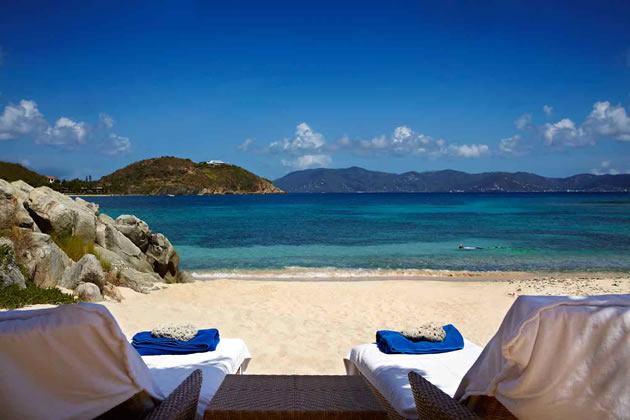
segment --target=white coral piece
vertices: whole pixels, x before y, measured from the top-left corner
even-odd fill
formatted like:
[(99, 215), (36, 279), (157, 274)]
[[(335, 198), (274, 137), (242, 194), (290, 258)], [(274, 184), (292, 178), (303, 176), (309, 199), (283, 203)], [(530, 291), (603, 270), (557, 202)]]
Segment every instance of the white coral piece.
[(192, 339), (196, 336), (198, 332), (197, 328), (190, 324), (181, 324), (179, 325), (162, 325), (158, 326), (151, 331), (152, 336), (156, 337), (165, 338), (170, 338), (183, 341), (188, 341)]
[(428, 323), (420, 326), (416, 328), (412, 328), (401, 331), (401, 334), (406, 338), (412, 341), (425, 341), (438, 342), (443, 341), (446, 335), (444, 328), (433, 323)]

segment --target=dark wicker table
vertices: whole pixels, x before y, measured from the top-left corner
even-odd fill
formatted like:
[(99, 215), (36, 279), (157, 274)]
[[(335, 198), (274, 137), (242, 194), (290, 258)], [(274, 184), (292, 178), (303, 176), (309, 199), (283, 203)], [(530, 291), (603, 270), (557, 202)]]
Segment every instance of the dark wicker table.
[(227, 375), (211, 402), (205, 414), (206, 420), (225, 419), (387, 419), (387, 414), (362, 377), (358, 376), (310, 376), (288, 375)]

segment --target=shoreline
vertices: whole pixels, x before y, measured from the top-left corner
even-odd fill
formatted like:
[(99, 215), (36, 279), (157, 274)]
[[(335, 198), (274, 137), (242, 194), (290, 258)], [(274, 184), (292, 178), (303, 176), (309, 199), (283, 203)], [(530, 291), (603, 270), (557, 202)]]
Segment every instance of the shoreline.
[(374, 269), (323, 267), (287, 267), (279, 269), (247, 269), (219, 270), (208, 269), (196, 270), (189, 270), (196, 281), (228, 280), (275, 281), (374, 281), (387, 280), (427, 280), (450, 281), (466, 281), (478, 279), (485, 281), (500, 281), (526, 279), (541, 277), (566, 278), (577, 277), (594, 280), (606, 278), (624, 278), (630, 275), (630, 271), (591, 271), (577, 270), (569, 271), (547, 270), (519, 271), (503, 271), (493, 270), (485, 271), (463, 270), (413, 269)]

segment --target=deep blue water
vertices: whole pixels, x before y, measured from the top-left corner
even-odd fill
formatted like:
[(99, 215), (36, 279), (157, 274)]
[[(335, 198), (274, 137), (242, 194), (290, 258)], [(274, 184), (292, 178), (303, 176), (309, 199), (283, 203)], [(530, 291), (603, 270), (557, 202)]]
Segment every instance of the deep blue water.
[[(184, 269), (268, 269), (294, 266), (313, 267), (406, 269), (499, 270), (630, 270), (630, 194), (564, 194), (305, 194), (226, 196), (142, 197), (88, 197), (101, 205), (101, 211), (115, 217), (124, 213), (134, 214), (146, 221), (154, 231), (163, 232), (178, 249)], [(483, 248), (472, 251), (458, 250), (459, 243)]]

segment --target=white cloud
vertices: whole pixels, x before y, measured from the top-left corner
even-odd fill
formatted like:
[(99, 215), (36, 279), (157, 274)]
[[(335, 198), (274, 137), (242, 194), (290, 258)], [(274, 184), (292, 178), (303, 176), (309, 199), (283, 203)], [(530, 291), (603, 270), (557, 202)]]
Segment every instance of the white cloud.
[(509, 155), (518, 155), (522, 153), (521, 149), (521, 136), (517, 134), (511, 137), (501, 139), (499, 142), (499, 150), (502, 154)]
[(523, 130), (531, 126), (532, 121), (532, 117), (530, 113), (526, 113), (517, 118), (514, 122), (515, 126), (518, 130)]
[(452, 156), (466, 158), (474, 158), (489, 154), (489, 147), (483, 144), (459, 145), (449, 145), (447, 141), (443, 139), (436, 139), (425, 134), (416, 132), (407, 126), (399, 126), (394, 129), (390, 136), (382, 135), (368, 139), (351, 140), (345, 136), (336, 143), (338, 147), (360, 155), (373, 155), (380, 156), (384, 153), (394, 156), (407, 156), (411, 155), (435, 158), (442, 156)]
[(489, 154), (489, 146), (482, 144), (471, 144), (469, 145), (453, 145), (449, 146), (449, 150), (453, 155), (465, 158), (478, 158), (483, 156)]
[(32, 140), (36, 143), (56, 146), (73, 147), (85, 144), (91, 139), (101, 143), (103, 151), (108, 154), (122, 153), (130, 149), (130, 138), (119, 136), (111, 131), (114, 125), (114, 119), (107, 114), (101, 113), (97, 122), (92, 125), (63, 116), (57, 119), (54, 124), (50, 125), (39, 110), (36, 102), (31, 100), (21, 100), (18, 105), (8, 104), (0, 115), (0, 141), (27, 138)]
[(547, 116), (551, 116), (553, 112), (553, 107), (549, 105), (545, 104), (543, 107), (543, 110), (544, 112)]
[(591, 173), (595, 175), (615, 175), (625, 173), (627, 174), (630, 173), (630, 169), (622, 170), (617, 169), (612, 167), (612, 161), (606, 160), (601, 162), (599, 167), (591, 170)]
[(594, 144), (593, 139), (587, 134), (583, 128), (579, 127), (570, 119), (564, 118), (555, 123), (548, 123), (543, 126), (543, 135), (547, 145), (553, 145), (574, 147)]
[(594, 103), (592, 111), (587, 118), (583, 125), (584, 129), (596, 136), (606, 137), (621, 141), (630, 141), (630, 118), (627, 114), (624, 107), (611, 105), (607, 100)]
[(287, 153), (296, 155), (301, 153), (317, 151), (321, 149), (325, 146), (325, 141), (323, 136), (319, 133), (313, 131), (307, 123), (303, 122), (296, 126), (294, 138), (290, 139), (284, 139), (280, 141), (273, 142), (268, 146), (268, 150), (273, 153)]
[(49, 126), (41, 135), (36, 138), (37, 143), (53, 145), (70, 145), (68, 146), (83, 144), (87, 135), (87, 129), (85, 123), (81, 122), (76, 122), (66, 117), (61, 117), (56, 122), (54, 126)]
[(250, 138), (247, 138), (244, 142), (239, 145), (238, 148), (239, 149), (243, 151), (248, 151), (253, 144), (254, 142), (254, 140)]
[(103, 153), (110, 155), (116, 155), (126, 153), (130, 151), (131, 147), (131, 143), (129, 138), (110, 133), (109, 137), (105, 143), (103, 149)]
[(99, 116), (99, 123), (103, 125), (105, 128), (109, 129), (113, 128), (114, 124), (114, 119), (109, 115), (105, 113), (100, 113)]
[(10, 140), (28, 136), (36, 136), (46, 131), (48, 124), (39, 110), (38, 111), (37, 105), (34, 101), (26, 100), (21, 100), (18, 105), (14, 105), (10, 104), (5, 107), (3, 112), (0, 116), (0, 140)]
[(333, 159), (329, 155), (323, 154), (314, 154), (316, 155), (306, 154), (290, 160), (282, 160), (282, 164), (285, 166), (295, 170), (301, 170), (311, 168), (325, 167), (329, 166)]
[(555, 123), (548, 123), (543, 126), (543, 135), (547, 145), (552, 145), (574, 147), (594, 145), (598, 139), (607, 138), (622, 141), (630, 141), (630, 119), (624, 107), (612, 105), (607, 101), (601, 101), (595, 103), (591, 112), (586, 118), (584, 122), (579, 126), (569, 118), (565, 118), (560, 120)]

